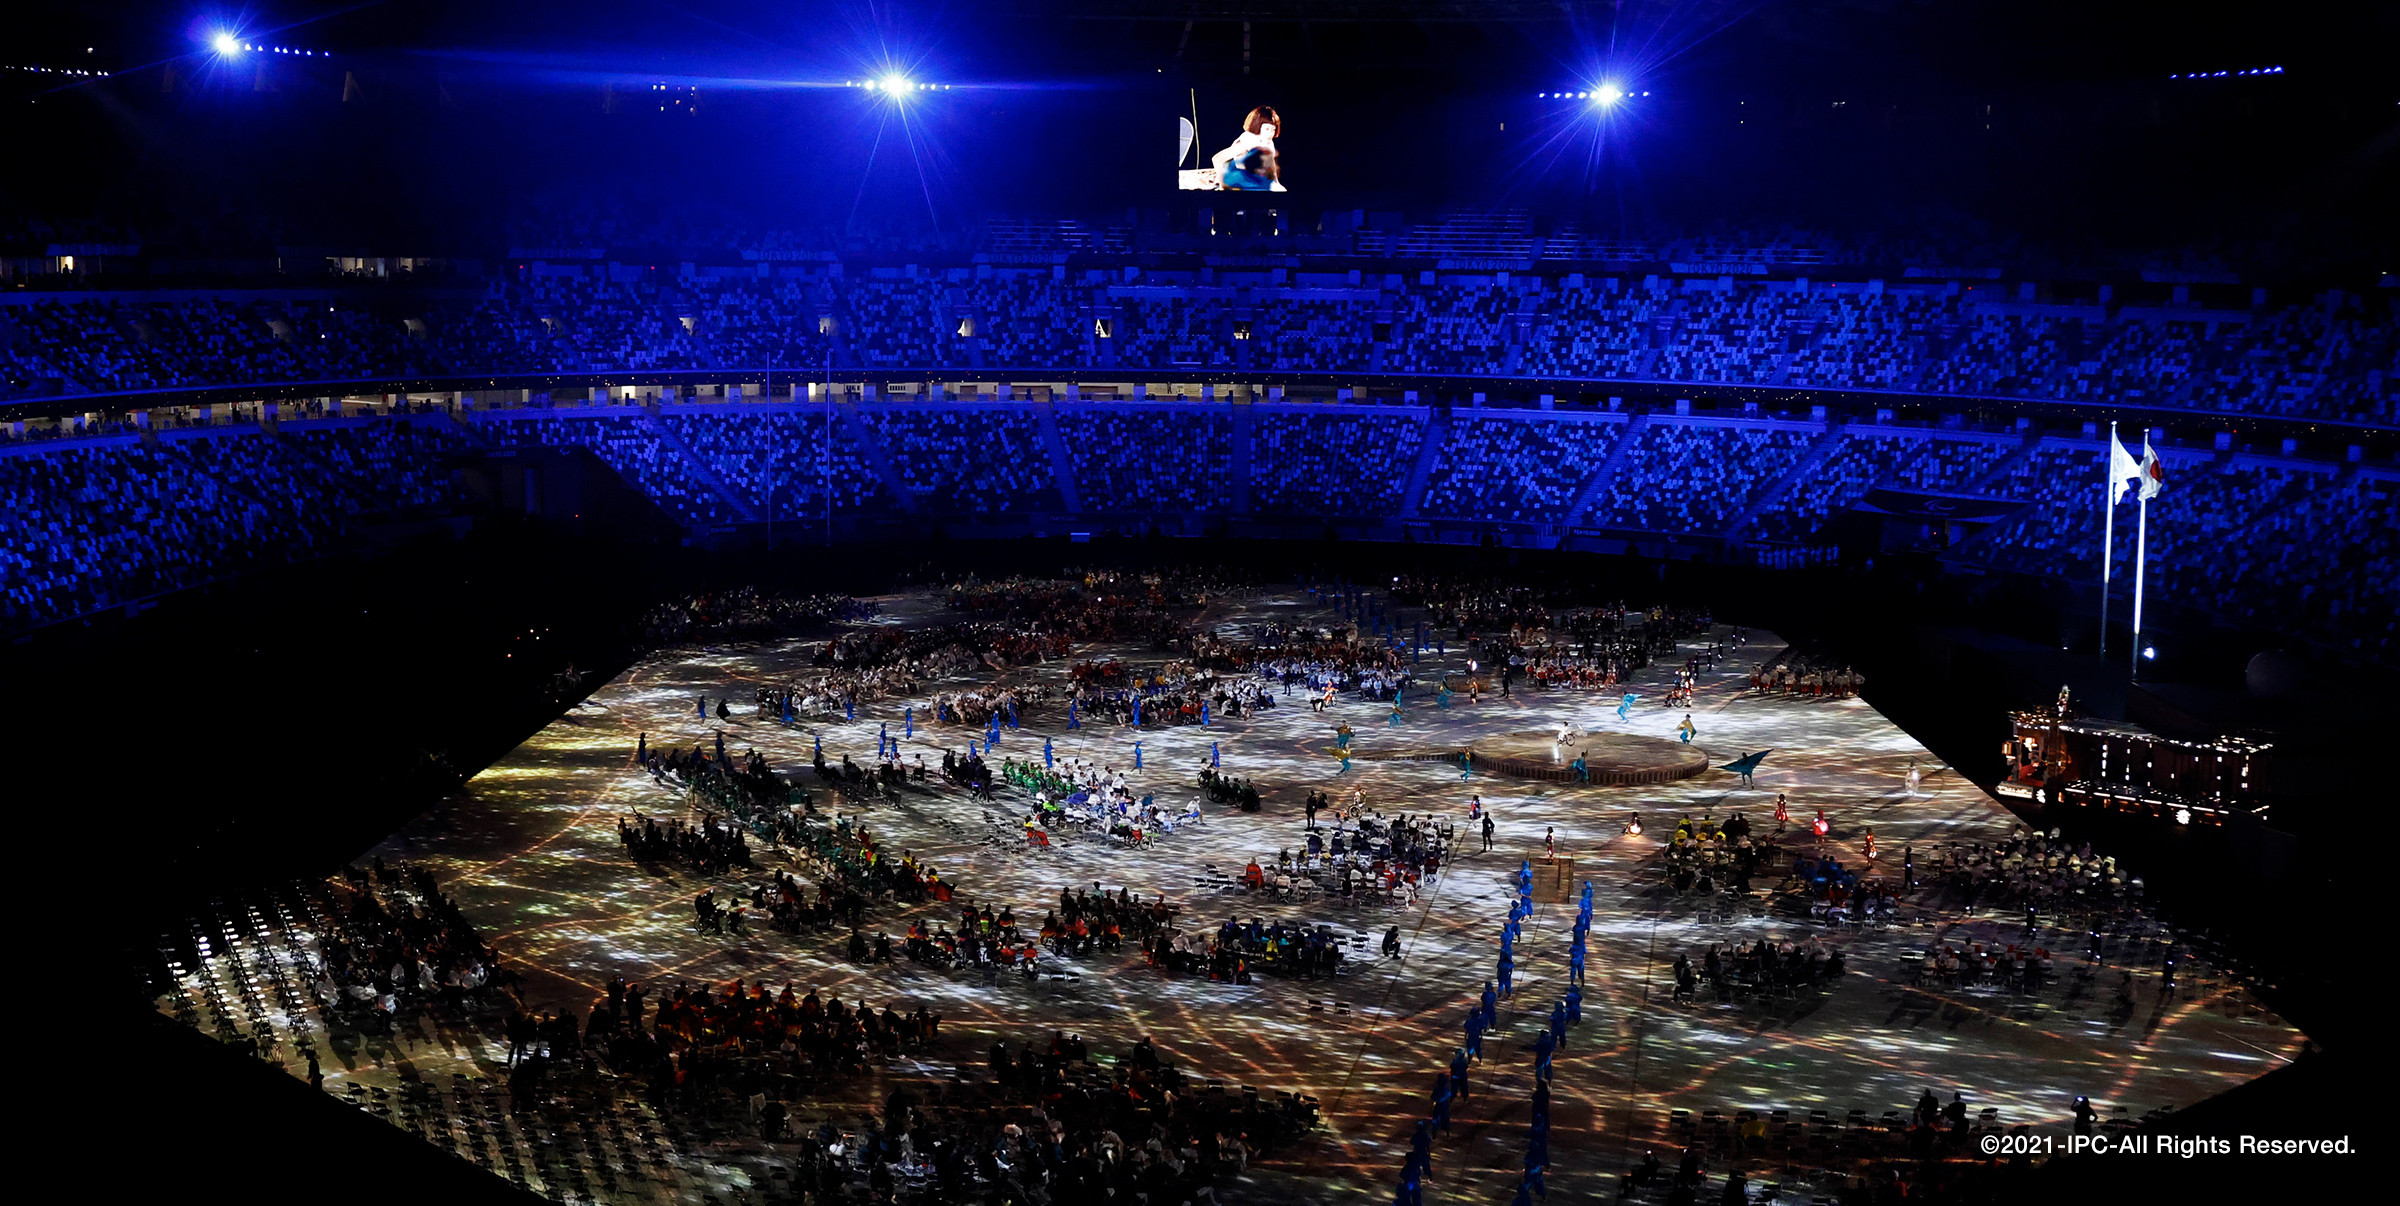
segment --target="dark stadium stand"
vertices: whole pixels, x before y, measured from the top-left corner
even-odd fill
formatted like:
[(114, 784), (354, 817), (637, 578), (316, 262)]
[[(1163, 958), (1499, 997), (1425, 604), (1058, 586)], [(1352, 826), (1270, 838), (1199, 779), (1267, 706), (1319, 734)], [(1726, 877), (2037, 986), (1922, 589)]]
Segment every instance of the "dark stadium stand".
[[(1091, 522), (1239, 519), (1261, 534), (1315, 534), (1330, 520), (1357, 534), (1391, 540), (1422, 523), (1540, 548), (1593, 539), (1686, 541), (1722, 558), (1782, 565), (1781, 549), (1842, 544), (1837, 521), (1878, 488), (2005, 502), (1998, 521), (1937, 539), (1941, 556), (1976, 568), (2083, 579), (2096, 576), (2101, 440), (2070, 432), (1987, 433), (1655, 413), (1634, 420), (1523, 409), (1452, 410), (1294, 403), (882, 402), (837, 406), (833, 464), (823, 462), (824, 408), (800, 402), (585, 406), (554, 397), (553, 405), (260, 422), (221, 416), (212, 425), (23, 440), (0, 448), (0, 490), (15, 521), (3, 539), (7, 627), (22, 630), (125, 604), (261, 564), (303, 559), (359, 539), (367, 524), (467, 505), (450, 475), (457, 462), (533, 448), (586, 447), (690, 532), (703, 537), (766, 521), (771, 487), (781, 519), (821, 521), (829, 472), (837, 521), (852, 535), (915, 513), (960, 531), (1010, 516), (1048, 531)], [(2176, 487), (2153, 504), (2154, 606), (2191, 608), (2236, 624), (2288, 622), (2323, 644), (2380, 659), (2392, 654), (2397, 567), (2394, 467), (2178, 447), (2162, 454)], [(2118, 540), (2119, 573), (2129, 572), (2130, 544)], [(2253, 573), (2262, 555), (2289, 573)]]
[[(828, 517), (849, 538), (904, 519), (1008, 535), (1133, 522), (1183, 531), (1234, 521), (1254, 534), (1318, 534), (1329, 521), (1358, 536), (1617, 550), (1637, 547), (1767, 566), (1805, 564), (1891, 542), (1853, 517), (1890, 515), (1888, 491), (1972, 500), (1976, 522), (1929, 525), (1914, 545), (1970, 570), (2096, 578), (2101, 422), (2150, 423), (2177, 487), (2160, 500), (2151, 537), (2165, 558), (2155, 598), (2235, 625), (2293, 621), (2324, 646), (2389, 658), (2394, 634), (2394, 431), (2400, 344), (2390, 299), (2344, 294), (2210, 309), (2179, 286), (2155, 305), (2055, 299), (2037, 282), (1749, 279), (1689, 273), (1174, 271), (1139, 265), (878, 265), (847, 274), (831, 256), (806, 263), (660, 273), (611, 264), (512, 263), (497, 277), (416, 288), (0, 294), (0, 375), (15, 419), (0, 436), (0, 484), (18, 520), (4, 537), (6, 627), (21, 631), (360, 541), (374, 525), (472, 508), (455, 467), (545, 449), (586, 448), (694, 537)], [(1500, 237), (1457, 222), (1421, 238)], [(2294, 573), (2244, 572), (2260, 552)]]
[(2331, 291), (2310, 300), (2231, 308), (2036, 301), (2037, 289), (1993, 283), (1775, 280), (1428, 272), (1353, 288), (1283, 285), (1257, 273), (1143, 273), (1141, 285), (1110, 284), (1121, 272), (975, 268), (891, 278), (694, 276), (662, 284), (543, 265), (519, 280), (364, 299), (329, 290), (227, 291), (186, 295), (13, 294), (0, 309), (0, 378), (16, 400), (210, 386), (519, 374), (774, 370), (794, 378), (840, 370), (1237, 369), (1256, 372), (1401, 374), (1822, 388), (2116, 404), (2393, 426), (2400, 354), (2391, 301)]

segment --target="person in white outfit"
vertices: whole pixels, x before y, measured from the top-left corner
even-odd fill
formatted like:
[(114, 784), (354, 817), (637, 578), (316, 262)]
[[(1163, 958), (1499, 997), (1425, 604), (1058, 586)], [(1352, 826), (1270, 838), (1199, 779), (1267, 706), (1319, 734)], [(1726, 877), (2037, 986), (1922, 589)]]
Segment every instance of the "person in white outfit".
[(1223, 189), (1238, 191), (1287, 191), (1280, 179), (1279, 157), (1275, 140), (1282, 127), (1281, 118), (1271, 106), (1260, 106), (1250, 111), (1243, 123), (1244, 132), (1229, 146), (1212, 156), (1211, 166)]

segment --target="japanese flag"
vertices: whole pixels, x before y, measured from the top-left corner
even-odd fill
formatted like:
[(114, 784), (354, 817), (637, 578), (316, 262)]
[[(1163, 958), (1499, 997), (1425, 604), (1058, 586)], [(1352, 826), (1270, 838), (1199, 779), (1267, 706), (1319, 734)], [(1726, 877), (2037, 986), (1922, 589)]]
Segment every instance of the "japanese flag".
[(2163, 491), (2164, 485), (2163, 465), (2145, 436), (2144, 453), (2139, 465), (2141, 482), (2138, 498), (2146, 501)]
[(2112, 505), (2122, 501), (2122, 497), (2134, 480), (2143, 476), (2143, 467), (2135, 459), (2116, 436), (2112, 428), (2110, 439), (2110, 456), (2109, 479)]

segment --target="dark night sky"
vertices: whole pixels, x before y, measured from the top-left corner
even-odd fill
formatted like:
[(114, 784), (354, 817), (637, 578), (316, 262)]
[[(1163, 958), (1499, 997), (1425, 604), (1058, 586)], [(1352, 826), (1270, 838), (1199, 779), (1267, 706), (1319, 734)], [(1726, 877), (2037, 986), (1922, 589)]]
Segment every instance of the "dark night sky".
[[(1523, 204), (1637, 227), (1782, 220), (1976, 222), (2054, 242), (2250, 238), (2305, 227), (2387, 237), (2400, 95), (2374, 52), (2400, 42), (2393, 6), (1926, 2), (1529, 4), (1415, 0), (1026, 0), (1013, 4), (762, 4), (758, 2), (390, 3), (234, 7), (160, 3), (52, 7), (12, 38), (11, 64), (141, 69), (82, 88), (10, 71), (0, 88), (35, 169), (0, 185), (7, 203), (42, 217), (106, 216), (207, 241), (400, 238), (448, 244), (488, 237), (512, 208), (574, 194), (786, 225), (892, 216), (947, 225), (992, 212), (1076, 212), (1164, 203), (1170, 130), (1198, 93), (1204, 149), (1223, 143), (1251, 103), (1284, 110), (1286, 174), (1308, 206)], [(878, 97), (834, 85), (890, 66), (957, 87), (911, 104), (903, 121)], [(1533, 95), (1605, 79), (1647, 92), (1602, 119)], [(336, 57), (223, 60), (204, 45), (220, 29)], [(655, 112), (658, 81), (698, 85), (698, 115)], [(2169, 73), (2273, 65), (2280, 77), (2189, 83)]]

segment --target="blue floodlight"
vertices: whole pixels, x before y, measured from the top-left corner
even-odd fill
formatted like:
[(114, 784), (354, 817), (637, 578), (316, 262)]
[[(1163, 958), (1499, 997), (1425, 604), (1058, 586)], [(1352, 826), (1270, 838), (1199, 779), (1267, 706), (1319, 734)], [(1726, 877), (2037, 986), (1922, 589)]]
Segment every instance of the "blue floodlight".
[(882, 78), (880, 82), (880, 90), (896, 99), (913, 90), (915, 86), (904, 76), (895, 73)]
[(220, 54), (230, 56), (238, 54), (242, 49), (242, 44), (232, 35), (228, 33), (220, 33), (213, 40), (213, 47)]
[(1593, 100), (1602, 105), (1610, 105), (1623, 98), (1624, 94), (1620, 88), (1613, 84), (1603, 84), (1593, 95)]

